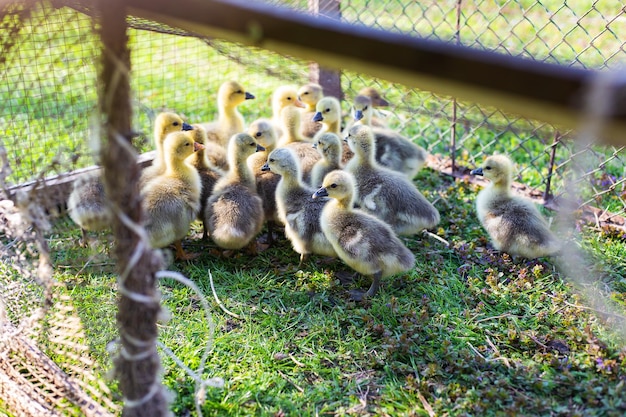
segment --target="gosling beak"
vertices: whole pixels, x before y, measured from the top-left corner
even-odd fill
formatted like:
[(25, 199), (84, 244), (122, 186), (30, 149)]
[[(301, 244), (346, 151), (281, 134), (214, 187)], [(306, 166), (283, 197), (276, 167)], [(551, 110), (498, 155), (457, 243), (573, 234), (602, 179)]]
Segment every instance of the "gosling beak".
[(314, 199), (320, 197), (324, 197), (328, 196), (328, 193), (326, 188), (323, 187), (319, 189), (312, 195), (313, 200)]
[(312, 121), (319, 122), (324, 120), (321, 112), (316, 112), (312, 119)]
[(182, 130), (185, 131), (189, 131), (193, 130), (193, 126), (185, 122), (183, 122), (182, 126)]
[(476, 175), (483, 176), (483, 170), (482, 168), (478, 168), (473, 170), (469, 173), (472, 175)]
[(256, 150), (257, 152), (261, 151), (265, 151), (266, 149), (262, 146), (259, 144), (257, 144)]
[(313, 143), (312, 146), (312, 148), (317, 149), (317, 143)]
[(361, 120), (363, 118), (363, 114), (362, 110), (355, 110), (354, 115), (354, 119), (357, 121)]
[(205, 149), (205, 147), (204, 145), (197, 142), (194, 142), (194, 152)]
[(268, 163), (266, 163), (261, 167), (261, 171), (271, 171), (270, 167), (269, 167)]
[(245, 95), (245, 99), (247, 100), (251, 99), (255, 99), (255, 96), (252, 94), (248, 92), (246, 92)]
[(294, 103), (295, 106), (300, 108), (304, 108), (306, 107), (303, 102), (298, 99), (296, 99)]

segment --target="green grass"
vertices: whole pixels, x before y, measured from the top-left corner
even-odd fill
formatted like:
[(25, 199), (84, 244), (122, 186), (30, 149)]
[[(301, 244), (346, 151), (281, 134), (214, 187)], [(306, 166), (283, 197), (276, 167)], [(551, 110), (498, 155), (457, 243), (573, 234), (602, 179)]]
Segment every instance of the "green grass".
[[(193, 280), (211, 303), (216, 329), (204, 377), (222, 377), (226, 387), (208, 389), (202, 413), (215, 416), (340, 415), (428, 416), (420, 395), (438, 415), (502, 415), (621, 416), (626, 410), (622, 391), (626, 374), (624, 335), (617, 334), (609, 322), (589, 309), (574, 283), (547, 259), (515, 263), (507, 256), (487, 249), (485, 235), (474, 216), (473, 201), (477, 188), (466, 182), (455, 182), (426, 169), (415, 179), (429, 199), (437, 201), (443, 219), (436, 233), (451, 243), (449, 248), (433, 238), (418, 236), (404, 240), (417, 256), (416, 269), (385, 281), (380, 293), (371, 301), (355, 304), (346, 293), (349, 288), (365, 288), (370, 284), (363, 279), (347, 280), (352, 271), (339, 261), (314, 257), (299, 271), (296, 266), (299, 258), (285, 239), (255, 256), (240, 254), (226, 258), (209, 254), (216, 246), (199, 242), (200, 228), (196, 225), (185, 246), (202, 254), (196, 261), (169, 266)], [(74, 245), (78, 232), (62, 219), (51, 242), (56, 264), (66, 272), (57, 274), (61, 292), (71, 295), (82, 319), (92, 353), (104, 369), (111, 366), (105, 346), (116, 337), (115, 315), (116, 286), (106, 253), (108, 242), (87, 251)], [(160, 340), (190, 368), (196, 369), (209, 337), (209, 327), (197, 296), (186, 287), (169, 279), (160, 283), (164, 306), (171, 312), (171, 318), (160, 325)], [(618, 305), (622, 315), (626, 306), (626, 273), (623, 262), (626, 246), (623, 236), (593, 230), (581, 224), (588, 271), (583, 274), (599, 279), (587, 284), (598, 286)], [(170, 358), (163, 357), (163, 382), (176, 396), (171, 408), (176, 415), (194, 415), (193, 382)], [(207, 271), (213, 275), (217, 292), (226, 308), (242, 316), (239, 320), (225, 314), (213, 301)], [(89, 257), (93, 261), (80, 273)]]
[[(225, 389), (207, 389), (204, 415), (227, 416), (334, 415), (427, 416), (427, 403), (437, 415), (505, 415), (618, 416), (626, 412), (623, 396), (626, 363), (623, 338), (616, 334), (611, 319), (591, 310), (582, 290), (548, 260), (519, 263), (487, 249), (486, 237), (476, 220), (472, 204), (477, 188), (463, 181), (454, 182), (427, 169), (415, 180), (429, 199), (436, 200), (443, 219), (436, 233), (451, 243), (450, 248), (435, 239), (419, 236), (405, 241), (418, 257), (415, 270), (387, 280), (378, 296), (365, 304), (353, 303), (346, 294), (351, 287), (367, 288), (366, 280), (346, 281), (351, 272), (339, 261), (314, 258), (298, 271), (298, 257), (285, 239), (257, 256), (215, 257), (208, 252), (215, 247), (198, 242), (198, 226), (185, 244), (203, 253), (197, 261), (171, 266), (194, 281), (211, 303), (216, 330), (204, 377), (224, 377)], [(63, 8), (46, 14), (50, 23), (23, 29), (21, 41), (2, 68), (0, 130), (14, 171), (8, 180), (18, 183), (55, 168), (60, 173), (92, 163), (87, 140), (93, 134), (89, 124), (95, 107), (97, 43), (89, 34), (90, 21)], [(247, 121), (270, 115), (269, 98), (274, 88), (287, 81), (296, 85), (307, 81), (307, 64), (257, 50), (245, 50), (226, 44), (230, 56), (248, 64), (241, 65), (195, 39), (131, 30), (130, 35), (133, 63), (134, 128), (140, 133), (134, 142), (138, 151), (151, 150), (151, 124), (159, 110), (179, 111), (192, 123), (215, 118), (214, 94), (223, 79), (237, 78), (258, 98), (241, 106)], [(579, 58), (586, 66), (601, 66), (604, 58), (622, 45), (610, 32), (594, 39), (592, 49), (581, 31), (599, 28), (622, 6), (616, 1), (602, 2), (576, 26), (555, 1), (521, 2), (519, 7), (509, 2), (465, 3), (462, 42), (523, 52), (552, 61), (549, 50), (563, 63)], [(49, 238), (59, 295), (69, 295), (83, 323), (86, 342), (102, 376), (111, 365), (106, 345), (117, 337), (115, 318), (118, 293), (108, 236), (102, 233), (91, 250), (75, 246), (81, 234), (67, 218), (59, 220)], [(459, 164), (472, 168), (493, 151), (510, 153), (519, 168), (519, 180), (541, 190), (546, 178), (554, 128), (460, 102), (457, 141)], [(342, 82), (348, 98), (363, 86), (376, 82), (393, 104), (391, 125), (434, 153), (449, 154), (452, 105), (450, 99), (353, 73), (344, 73)], [(160, 324), (160, 340), (194, 370), (198, 365), (210, 331), (196, 294), (180, 284), (167, 279), (160, 284), (164, 306), (172, 313), (169, 321)], [(581, 245), (588, 258), (585, 274), (596, 279), (586, 285), (600, 291), (624, 310), (626, 298), (624, 233), (581, 225)], [(395, 19), (400, 8), (364, 0), (345, 2), (345, 18), (352, 21), (366, 5), (369, 12), (357, 16), (363, 22), (404, 30), (453, 39), (454, 2), (448, 2), (449, 10), (430, 6), (424, 15), (416, 3), (405, 10), (416, 19)], [(193, 380), (163, 354), (163, 383), (176, 395), (171, 408), (177, 416), (193, 414)], [(587, 181), (598, 189), (612, 175), (618, 179), (626, 175), (620, 158), (610, 160)], [(557, 148), (554, 190), (561, 189), (573, 150), (567, 141)], [(597, 206), (623, 213), (623, 186), (596, 201)], [(212, 271), (218, 294), (227, 307), (243, 317), (239, 321), (223, 313), (212, 300), (207, 271)], [(544, 21), (549, 11), (564, 22), (530, 30), (529, 23)], [(613, 150), (594, 148), (598, 165), (611, 157)], [(578, 17), (591, 7), (590, 2), (570, 2)], [(583, 186), (582, 198), (593, 198), (594, 189)], [(15, 271), (3, 263), (2, 272), (19, 279)], [(62, 27), (52, 39), (46, 29)], [(504, 7), (504, 17), (496, 17), (498, 6)], [(500, 33), (512, 34), (501, 44)]]

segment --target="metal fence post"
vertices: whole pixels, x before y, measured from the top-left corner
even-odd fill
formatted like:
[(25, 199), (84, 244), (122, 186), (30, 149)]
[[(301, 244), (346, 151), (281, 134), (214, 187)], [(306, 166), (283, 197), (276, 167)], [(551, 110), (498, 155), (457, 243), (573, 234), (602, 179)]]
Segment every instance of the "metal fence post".
[[(452, 102), (453, 109), (452, 114), (451, 136), (450, 149), (451, 167), (451, 171), (453, 174), (456, 170), (456, 155), (457, 111), (457, 101), (455, 97), (453, 97)], [(460, 24), (461, 14), (462, 0), (458, 0), (456, 7), (456, 25), (455, 40), (457, 44), (460, 44)]]
[[(341, 85), (341, 73), (339, 70), (329, 69), (322, 66), (315, 62), (309, 64), (309, 80), (319, 84), (323, 87), (324, 95), (332, 96), (343, 100), (343, 93)], [(323, 14), (323, 15), (337, 20), (341, 20), (341, 5), (340, 0), (308, 0), (308, 8), (311, 13), (317, 15)]]
[(544, 192), (543, 196), (544, 202), (548, 202), (552, 198), (551, 191), (551, 181), (554, 169), (557, 148), (560, 142), (561, 137), (561, 133), (559, 131), (555, 131), (554, 141), (551, 146), (551, 151), (548, 172), (546, 179), (546, 183)]

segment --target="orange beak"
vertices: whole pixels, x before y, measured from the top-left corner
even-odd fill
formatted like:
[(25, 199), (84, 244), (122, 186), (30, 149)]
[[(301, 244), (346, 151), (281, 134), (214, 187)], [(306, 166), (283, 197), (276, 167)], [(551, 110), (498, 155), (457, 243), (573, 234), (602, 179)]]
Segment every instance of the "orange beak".
[(295, 106), (301, 108), (306, 108), (306, 107), (303, 103), (303, 102), (298, 99), (296, 99), (294, 103)]
[(204, 145), (197, 142), (194, 142), (194, 152), (205, 149), (205, 147)]

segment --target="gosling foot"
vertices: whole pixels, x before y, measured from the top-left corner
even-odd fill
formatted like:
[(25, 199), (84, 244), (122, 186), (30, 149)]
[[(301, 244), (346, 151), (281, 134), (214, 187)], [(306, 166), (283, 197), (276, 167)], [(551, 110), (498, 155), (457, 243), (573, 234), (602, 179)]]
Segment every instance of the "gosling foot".
[(197, 253), (186, 253), (182, 247), (181, 241), (177, 241), (174, 243), (175, 249), (175, 259), (178, 261), (187, 261), (192, 260), (198, 257), (200, 255)]
[(358, 290), (351, 290), (349, 293), (351, 297), (354, 301), (360, 302), (366, 299), (371, 298), (378, 292), (380, 285), (380, 279), (383, 272), (380, 271), (372, 275), (372, 283), (370, 287), (367, 292), (365, 292)]

